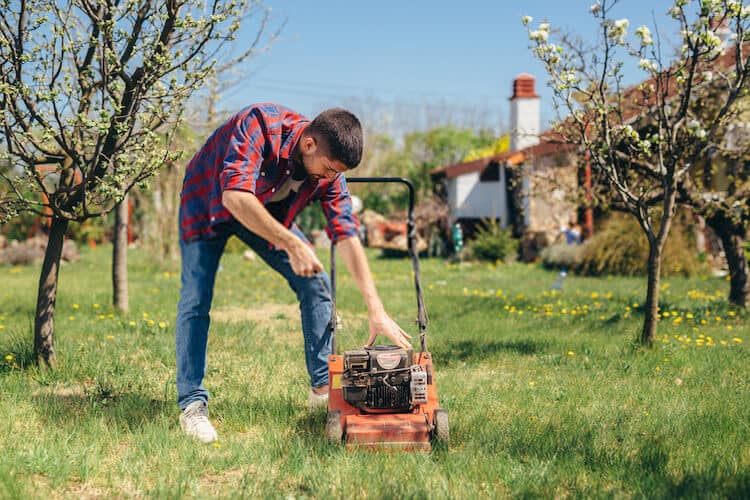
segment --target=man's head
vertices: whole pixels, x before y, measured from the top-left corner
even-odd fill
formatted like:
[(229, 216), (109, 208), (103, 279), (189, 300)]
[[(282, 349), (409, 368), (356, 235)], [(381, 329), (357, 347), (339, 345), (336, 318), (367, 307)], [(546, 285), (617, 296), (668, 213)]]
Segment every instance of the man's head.
[(304, 131), (297, 147), (297, 156), (310, 177), (317, 181), (323, 178), (331, 179), (337, 174), (346, 170), (355, 168), (361, 162), (363, 140), (361, 124), (353, 114), (341, 108), (333, 108), (324, 111), (317, 116)]

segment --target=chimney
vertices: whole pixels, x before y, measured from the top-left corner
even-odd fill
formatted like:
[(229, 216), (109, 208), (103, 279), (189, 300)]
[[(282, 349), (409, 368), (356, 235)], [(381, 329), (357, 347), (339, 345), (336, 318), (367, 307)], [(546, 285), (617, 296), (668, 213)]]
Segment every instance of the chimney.
[(510, 125), (511, 129), (510, 150), (517, 151), (538, 144), (540, 131), (540, 98), (535, 91), (535, 80), (533, 76), (523, 73), (514, 80), (513, 87), (513, 95), (510, 100)]

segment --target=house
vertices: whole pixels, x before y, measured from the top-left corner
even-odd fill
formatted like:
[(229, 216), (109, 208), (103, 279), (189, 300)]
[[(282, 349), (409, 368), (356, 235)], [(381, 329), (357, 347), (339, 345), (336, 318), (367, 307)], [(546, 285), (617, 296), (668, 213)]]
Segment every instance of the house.
[[(431, 172), (432, 181), (440, 186), (451, 212), (451, 221), (460, 223), (469, 236), (482, 220), (490, 219), (498, 221), (502, 227), (511, 227), (515, 235), (525, 239), (524, 259), (534, 258), (534, 249), (545, 246), (555, 240), (563, 226), (567, 226), (570, 221), (579, 219), (579, 208), (570, 195), (579, 186), (576, 145), (563, 143), (558, 135), (551, 131), (541, 132), (540, 97), (536, 94), (534, 76), (522, 73), (513, 81), (513, 94), (510, 100), (510, 150), (506, 153), (438, 168)], [(520, 168), (514, 168), (524, 164), (523, 175)]]

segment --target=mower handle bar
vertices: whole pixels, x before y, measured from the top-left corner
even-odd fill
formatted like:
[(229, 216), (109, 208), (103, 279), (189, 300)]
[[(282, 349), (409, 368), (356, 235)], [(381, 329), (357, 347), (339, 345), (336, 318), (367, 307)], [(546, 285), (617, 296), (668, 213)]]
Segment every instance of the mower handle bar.
[[(427, 352), (426, 339), (427, 316), (423, 296), (418, 255), (416, 227), (414, 214), (415, 190), (412, 182), (407, 179), (399, 177), (355, 177), (346, 179), (346, 183), (374, 183), (379, 182), (404, 184), (408, 187), (409, 195), (409, 200), (407, 226), (407, 247), (412, 263), (413, 268), (418, 310), (417, 322), (419, 329), (419, 333), (421, 352)], [(332, 333), (332, 352), (337, 355), (336, 328), (337, 328), (335, 262), (335, 244), (331, 243), (331, 269), (332, 303), (331, 327)]]

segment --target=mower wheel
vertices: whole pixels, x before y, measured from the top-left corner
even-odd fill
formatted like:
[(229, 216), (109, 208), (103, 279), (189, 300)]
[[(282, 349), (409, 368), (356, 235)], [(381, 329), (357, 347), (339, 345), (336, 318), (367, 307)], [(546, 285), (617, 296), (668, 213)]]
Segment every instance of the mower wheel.
[(433, 420), (434, 426), (434, 439), (438, 442), (447, 444), (449, 441), (449, 424), (447, 411), (440, 408), (434, 411)]
[(328, 411), (326, 426), (326, 436), (329, 442), (336, 444), (342, 443), (343, 435), (343, 431), (341, 423), (341, 412), (338, 410)]

